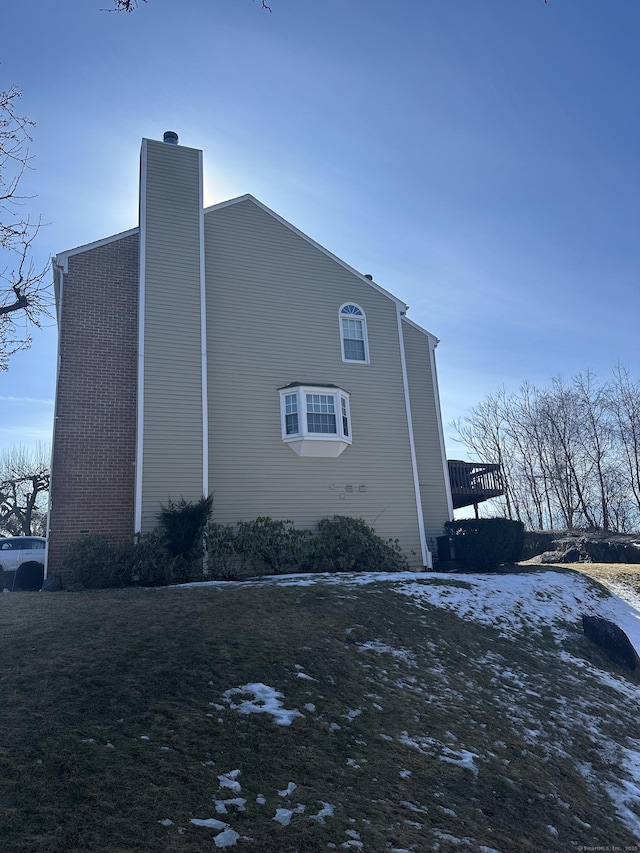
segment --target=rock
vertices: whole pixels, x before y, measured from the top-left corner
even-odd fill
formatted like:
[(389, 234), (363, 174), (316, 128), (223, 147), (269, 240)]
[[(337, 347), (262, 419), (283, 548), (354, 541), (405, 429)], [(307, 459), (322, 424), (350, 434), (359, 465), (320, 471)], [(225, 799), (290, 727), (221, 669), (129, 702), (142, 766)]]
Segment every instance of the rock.
[(41, 589), (41, 591), (46, 592), (50, 592), (61, 591), (63, 588), (62, 580), (59, 576), (54, 574), (47, 577), (43, 582)]
[(527, 560), (535, 556), (539, 556), (545, 552), (549, 552), (555, 549), (555, 541), (559, 534), (553, 531), (525, 531), (522, 555), (522, 560)]
[(587, 537), (581, 544), (581, 550), (589, 557), (592, 562), (611, 563), (640, 563), (640, 544), (634, 542), (614, 541), (610, 540), (598, 541)]
[(531, 558), (536, 557), (536, 563), (578, 562), (627, 563), (640, 564), (640, 542), (637, 535), (613, 533), (609, 531), (591, 529), (582, 531), (526, 531), (522, 559), (531, 562)]
[(560, 553), (560, 558), (557, 562), (566, 563), (570, 563), (579, 562), (584, 558), (580, 550), (576, 547), (570, 547)]
[(560, 562), (560, 558), (561, 552), (556, 550), (551, 551), (546, 551), (539, 555), (537, 559), (538, 559), (540, 564), (551, 564)]
[(613, 622), (600, 617), (583, 614), (582, 619), (583, 629), (586, 637), (600, 647), (614, 663), (629, 672), (636, 673), (640, 666), (640, 658), (625, 632)]
[(529, 564), (543, 564), (566, 563), (572, 563), (579, 562), (582, 558), (580, 550), (574, 546), (569, 548), (561, 548), (551, 551), (546, 551), (529, 560)]
[(539, 554), (526, 560), (519, 561), (523, 566), (531, 565), (538, 565), (542, 564), (543, 554)]

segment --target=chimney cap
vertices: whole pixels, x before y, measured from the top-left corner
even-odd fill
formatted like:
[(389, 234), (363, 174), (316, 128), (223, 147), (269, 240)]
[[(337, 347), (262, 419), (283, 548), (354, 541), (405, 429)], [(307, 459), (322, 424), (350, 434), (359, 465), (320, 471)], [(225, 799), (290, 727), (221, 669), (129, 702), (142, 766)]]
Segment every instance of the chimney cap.
[(173, 145), (178, 145), (179, 138), (177, 133), (173, 131), (165, 131), (163, 137), (163, 143)]

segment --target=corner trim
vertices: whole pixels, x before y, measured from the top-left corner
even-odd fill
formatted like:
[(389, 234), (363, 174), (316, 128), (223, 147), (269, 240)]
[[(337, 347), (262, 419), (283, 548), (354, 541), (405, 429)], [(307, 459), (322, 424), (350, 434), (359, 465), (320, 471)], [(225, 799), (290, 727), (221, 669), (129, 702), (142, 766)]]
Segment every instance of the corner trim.
[(396, 305), (397, 324), (401, 363), (403, 387), (408, 428), (410, 451), (418, 525), (423, 567), (431, 569), (433, 565), (433, 559), (427, 545), (423, 511), (420, 490), (411, 410), (408, 379), (400, 305)]
[(145, 287), (146, 265), (146, 184), (147, 162), (147, 140), (143, 138), (141, 149), (140, 180), (139, 241), (138, 319), (138, 351), (136, 447), (135, 500), (134, 531), (139, 534), (142, 524), (142, 482), (144, 438), (144, 340), (145, 318)]
[(432, 380), (434, 391), (436, 416), (438, 432), (442, 461), (448, 512), (450, 521), (454, 518), (451, 488), (444, 438), (439, 390), (435, 357), (435, 349), (437, 345), (437, 339), (429, 338), (429, 351), (431, 367)]
[(60, 372), (61, 332), (64, 284), (64, 268), (53, 263), (54, 278), (58, 274), (58, 297), (56, 303), (56, 308), (58, 328), (56, 374), (56, 388), (53, 419), (50, 468), (50, 482), (48, 494), (45, 555), (43, 580), (48, 577), (49, 559), (49, 543), (51, 528), (51, 515), (53, 502), (52, 497), (53, 493), (54, 455), (56, 444), (56, 436), (58, 401), (58, 392)]
[(201, 375), (202, 397), (202, 426), (203, 434), (202, 459), (203, 497), (207, 497), (209, 493), (209, 468), (208, 402), (207, 342), (206, 297), (205, 250), (203, 196), (203, 153), (200, 149), (198, 153), (199, 175), (199, 233), (200, 299), (201, 321), (200, 327), (201, 341)]

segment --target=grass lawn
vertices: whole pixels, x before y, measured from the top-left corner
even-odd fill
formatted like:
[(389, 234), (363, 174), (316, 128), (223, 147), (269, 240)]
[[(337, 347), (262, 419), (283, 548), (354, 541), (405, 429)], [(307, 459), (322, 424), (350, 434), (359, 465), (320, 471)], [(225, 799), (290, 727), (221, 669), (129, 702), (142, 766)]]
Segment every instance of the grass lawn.
[[(476, 598), (473, 613), (460, 617), (465, 597), (477, 596), (475, 582), (465, 576), (416, 576), (416, 582), (382, 581), (366, 584), (320, 582), (309, 585), (229, 584), (224, 586), (45, 594), (21, 593), (0, 596), (1, 691), (0, 760), (0, 850), (10, 853), (208, 851), (227, 846), (260, 853), (314, 853), (319, 850), (524, 852), (563, 851), (582, 847), (637, 848), (640, 814), (633, 802), (634, 775), (630, 766), (640, 742), (638, 687), (600, 656), (583, 636), (577, 619), (551, 611), (548, 621), (538, 618), (563, 583), (596, 607), (609, 596), (600, 584), (573, 574), (539, 571), (526, 576), (539, 586), (540, 595), (513, 599), (513, 613), (495, 616), (488, 599)], [(271, 713), (241, 713), (255, 694), (227, 691), (258, 683), (279, 691), (282, 708), (298, 711), (282, 726)]]
[(640, 564), (579, 563), (577, 564), (563, 564), (568, 568), (579, 571), (603, 583), (618, 592), (624, 593), (626, 597), (633, 599), (633, 594), (640, 596)]

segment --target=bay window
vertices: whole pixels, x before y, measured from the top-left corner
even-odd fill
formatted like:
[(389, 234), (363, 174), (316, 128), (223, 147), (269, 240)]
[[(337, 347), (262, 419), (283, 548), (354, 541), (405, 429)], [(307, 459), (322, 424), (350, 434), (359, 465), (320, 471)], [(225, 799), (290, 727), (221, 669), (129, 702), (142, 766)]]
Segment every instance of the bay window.
[(350, 417), (349, 394), (335, 385), (306, 385), (294, 383), (279, 390), (280, 398), (282, 438), (294, 452), (301, 456), (338, 457), (352, 442)]

